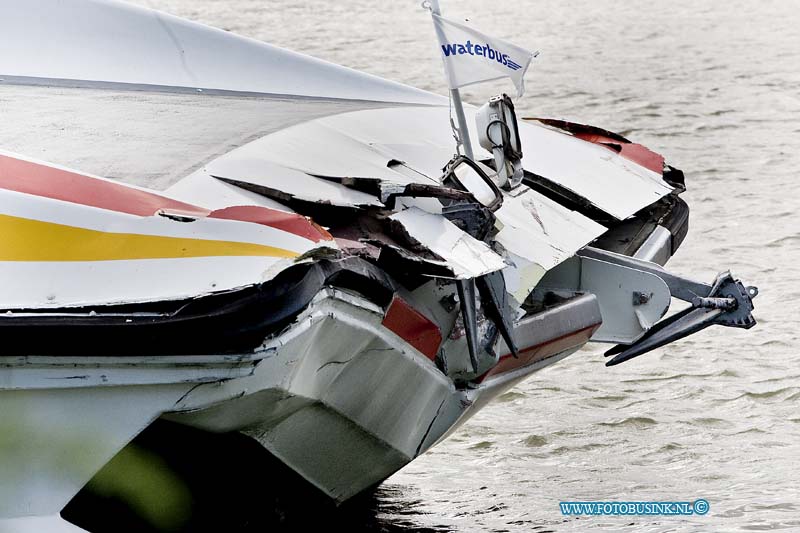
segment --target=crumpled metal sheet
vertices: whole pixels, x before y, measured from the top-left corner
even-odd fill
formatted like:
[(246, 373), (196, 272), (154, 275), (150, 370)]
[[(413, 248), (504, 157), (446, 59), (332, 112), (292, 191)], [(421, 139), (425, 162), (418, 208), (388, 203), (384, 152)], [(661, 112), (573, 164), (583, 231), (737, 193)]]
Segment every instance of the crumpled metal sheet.
[(441, 216), (428, 213), (416, 207), (411, 207), (398, 213), (391, 215), (390, 219), (400, 224), (407, 231), (408, 235), (420, 244), (443, 259), (453, 271), (457, 279), (472, 279), (504, 268), (506, 264), (502, 257), (495, 253), (487, 244), (472, 237)]
[[(374, 182), (375, 195), (385, 201), (383, 191), (401, 190), (409, 184), (439, 185), (443, 167), (453, 155), (453, 143), (447, 115), (440, 110), (413, 108), (400, 110), (384, 109), (353, 112), (317, 119), (268, 135), (230, 154), (258, 154), (258, 159), (294, 169), (307, 174), (327, 176), (327, 181), (336, 181), (365, 189), (364, 183)], [(496, 214), (500, 230), (496, 239), (511, 256), (511, 266), (506, 271), (506, 280), (513, 296), (521, 302), (545, 272), (603, 233), (606, 228), (581, 214), (570, 210), (537, 192), (521, 185), (513, 194), (505, 194), (505, 204)], [(412, 205), (433, 213), (441, 212), (440, 203), (427, 204), (418, 199), (404, 202), (397, 208)], [(271, 186), (291, 191), (296, 186), (288, 179), (276, 178)], [(566, 135), (538, 127), (554, 138), (570, 140)], [(526, 154), (523, 164), (536, 164), (536, 155)], [(561, 164), (568, 169), (571, 157), (562, 156)], [(627, 209), (635, 211), (641, 206), (633, 202)], [(616, 156), (608, 150), (602, 150), (603, 156)], [(312, 191), (323, 202), (326, 195)], [(628, 196), (617, 191), (623, 203)], [(591, 149), (596, 147), (580, 141)]]
[[(315, 175), (378, 178), (399, 183), (437, 181), (441, 175), (443, 166), (453, 155), (453, 136), (450, 126), (448, 109), (415, 107), (360, 110), (317, 119), (274, 133), (255, 142), (267, 159)], [(588, 142), (571, 134), (536, 123), (524, 122), (519, 125), (524, 156), (523, 163), (525, 170), (548, 179), (573, 192), (613, 217), (622, 220), (671, 192), (673, 188), (662, 179), (662, 175), (602, 145)], [(473, 145), (476, 158), (489, 159), (491, 155), (478, 145)], [(474, 110), (467, 109), (467, 120), (472, 131)], [(404, 162), (402, 167), (389, 165), (393, 161)]]
[(524, 191), (513, 196), (507, 195), (504, 199), (503, 206), (494, 214), (502, 227), (494, 239), (510, 254), (509, 261), (512, 265), (504, 270), (508, 290), (518, 302), (522, 302), (545, 273), (573, 255), (575, 251), (581, 248), (606, 231), (605, 227), (577, 213), (568, 210), (551, 200), (521, 185), (519, 189)]

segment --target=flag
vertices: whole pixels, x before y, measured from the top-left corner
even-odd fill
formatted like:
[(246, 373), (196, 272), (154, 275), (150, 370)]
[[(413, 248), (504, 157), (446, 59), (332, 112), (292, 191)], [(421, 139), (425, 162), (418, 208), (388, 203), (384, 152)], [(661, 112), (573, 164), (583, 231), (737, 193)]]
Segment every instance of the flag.
[(440, 47), (439, 51), (443, 60), (449, 87), (453, 89), (486, 81), (507, 77), (512, 80), (520, 97), (524, 92), (524, 76), (532, 59), (538, 54), (502, 40), (483, 34), (468, 26), (454, 22), (432, 13), (434, 23)]

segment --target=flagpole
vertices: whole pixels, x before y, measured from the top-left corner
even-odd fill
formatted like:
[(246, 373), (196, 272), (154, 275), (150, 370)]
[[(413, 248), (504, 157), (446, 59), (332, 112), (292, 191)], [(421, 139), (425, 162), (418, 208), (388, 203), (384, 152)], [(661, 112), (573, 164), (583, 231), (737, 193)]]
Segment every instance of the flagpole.
[[(453, 107), (454, 107), (459, 129), (459, 138), (465, 154), (469, 159), (474, 161), (474, 156), (470, 139), (466, 118), (464, 112), (463, 104), (460, 93), (458, 89), (450, 89), (450, 95)], [(432, 15), (437, 15), (441, 16), (441, 11), (438, 0), (428, 0)], [(441, 45), (445, 44), (443, 36), (437, 25), (433, 24), (437, 33), (437, 38)]]

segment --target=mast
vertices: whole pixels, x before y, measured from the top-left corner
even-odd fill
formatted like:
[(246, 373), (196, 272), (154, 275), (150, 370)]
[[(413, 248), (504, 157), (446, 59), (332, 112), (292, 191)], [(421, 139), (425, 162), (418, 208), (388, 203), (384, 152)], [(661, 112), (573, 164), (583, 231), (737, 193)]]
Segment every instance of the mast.
[[(474, 156), (466, 119), (464, 112), (463, 104), (459, 90), (460, 89), (450, 89), (450, 96), (453, 107), (455, 111), (459, 132), (459, 141), (464, 150), (464, 153), (469, 159), (474, 161)], [(432, 15), (437, 15), (441, 16), (441, 11), (438, 0), (426, 0)], [(443, 44), (446, 40), (442, 32), (438, 26), (434, 24), (439, 43)]]

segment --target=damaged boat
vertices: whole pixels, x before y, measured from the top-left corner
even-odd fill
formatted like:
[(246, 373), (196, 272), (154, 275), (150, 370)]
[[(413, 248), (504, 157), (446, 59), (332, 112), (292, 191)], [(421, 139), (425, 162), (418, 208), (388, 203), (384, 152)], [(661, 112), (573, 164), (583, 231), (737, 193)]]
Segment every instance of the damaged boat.
[[(240, 432), (250, 437), (331, 499), (341, 503), (375, 486), (446, 437), (498, 395), (591, 342), (612, 343), (608, 365), (618, 364), (715, 324), (749, 329), (756, 292), (726, 271), (709, 283), (688, 279), (663, 268), (689, 231), (684, 174), (646, 147), (600, 128), (550, 119), (516, 117), (512, 100), (504, 95), (465, 111), (474, 159), (454, 152), (448, 99), (151, 10), (116, 2), (36, 0), (0, 3), (4, 52), (0, 57), (0, 98), (4, 103), (0, 165), (0, 525), (11, 531), (64, 527), (58, 514), (103, 465), (153, 422), (161, 419), (212, 433)], [(665, 318), (673, 298), (689, 304)]]

